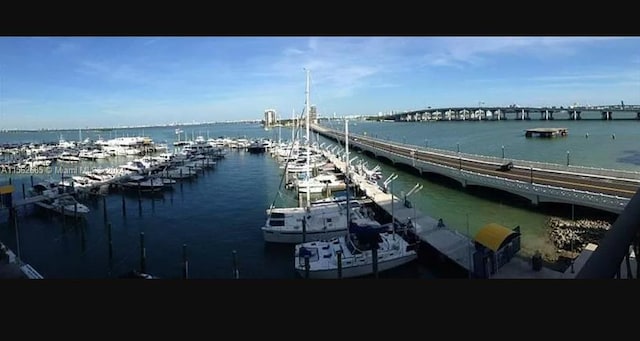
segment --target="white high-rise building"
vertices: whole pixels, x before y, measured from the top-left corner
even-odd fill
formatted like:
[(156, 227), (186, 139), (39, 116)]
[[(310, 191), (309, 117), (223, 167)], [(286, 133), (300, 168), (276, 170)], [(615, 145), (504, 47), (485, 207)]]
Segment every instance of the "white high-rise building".
[(276, 124), (276, 110), (274, 109), (266, 109), (264, 113), (264, 123), (265, 127), (274, 126), (272, 125)]

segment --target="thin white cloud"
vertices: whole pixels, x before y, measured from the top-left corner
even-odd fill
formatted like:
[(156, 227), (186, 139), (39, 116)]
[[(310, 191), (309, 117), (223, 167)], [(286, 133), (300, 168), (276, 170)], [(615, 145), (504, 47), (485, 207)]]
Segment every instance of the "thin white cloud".
[(122, 81), (131, 83), (146, 84), (153, 84), (155, 80), (151, 78), (132, 65), (128, 64), (119, 64), (102, 61), (82, 61), (76, 71), (77, 72), (84, 75), (93, 76), (100, 78), (107, 81)]
[(262, 77), (277, 77), (289, 84), (304, 86), (304, 68), (311, 70), (312, 91), (317, 101), (328, 101), (334, 98), (340, 98), (349, 97), (357, 94), (360, 89), (375, 86), (377, 75), (390, 74), (407, 67), (409, 58), (403, 60), (401, 48), (404, 44), (405, 38), (352, 38), (348, 37), (326, 38), (311, 37), (305, 41), (292, 40), (291, 46), (285, 46), (279, 58), (269, 61), (270, 66), (254, 75)]
[(453, 38), (434, 38), (433, 51), (425, 54), (424, 61), (427, 65), (438, 66), (453, 66), (458, 67), (484, 64), (489, 56), (497, 54), (506, 54), (521, 55), (525, 54), (542, 58), (555, 57), (559, 55), (571, 55), (577, 52), (577, 48), (582, 45), (614, 39), (622, 39), (618, 37), (455, 37)]

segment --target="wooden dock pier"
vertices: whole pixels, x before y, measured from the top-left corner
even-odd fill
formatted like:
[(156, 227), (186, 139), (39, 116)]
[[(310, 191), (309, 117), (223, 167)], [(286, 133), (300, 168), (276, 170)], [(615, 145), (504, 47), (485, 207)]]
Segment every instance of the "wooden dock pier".
[[(470, 237), (448, 227), (440, 221), (422, 213), (415, 208), (410, 207), (402, 200), (391, 193), (386, 192), (376, 184), (367, 181), (366, 177), (355, 172), (351, 172), (351, 182), (362, 191), (377, 205), (388, 214), (393, 217), (394, 223), (399, 226), (405, 226), (409, 224), (415, 227), (415, 233), (421, 240), (468, 272), (473, 272), (473, 263), (472, 258), (475, 251), (474, 241)], [(325, 157), (340, 171), (346, 174), (346, 163), (329, 152), (324, 152)]]

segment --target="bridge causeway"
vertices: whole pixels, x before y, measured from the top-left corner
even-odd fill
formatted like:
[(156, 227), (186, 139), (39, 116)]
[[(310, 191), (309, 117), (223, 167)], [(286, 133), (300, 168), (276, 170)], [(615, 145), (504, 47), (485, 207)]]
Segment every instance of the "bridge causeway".
[[(640, 172), (573, 166), (519, 160), (507, 159), (428, 148), (388, 141), (357, 134), (349, 133), (349, 142), (351, 146), (377, 158), (386, 158), (394, 164), (403, 164), (413, 168), (421, 173), (426, 172), (440, 174), (460, 182), (463, 187), (471, 185), (488, 187), (502, 190), (529, 199), (534, 205), (543, 202), (553, 202), (579, 205), (615, 213), (621, 213), (640, 185)], [(344, 143), (344, 132), (313, 124), (311, 130), (328, 138)], [(509, 160), (513, 166), (510, 170), (502, 170), (501, 166)]]
[[(582, 106), (570, 107), (520, 107), (516, 106), (500, 107), (496, 106), (492, 107), (481, 106), (475, 107), (463, 107), (431, 108), (400, 112), (395, 112), (391, 114), (379, 117), (377, 119), (400, 121), (453, 121), (506, 120), (510, 117), (514, 120), (530, 120), (535, 119), (537, 115), (540, 120), (553, 120), (557, 119), (574, 120), (590, 119), (605, 120), (640, 120), (640, 105), (607, 105), (609, 106), (586, 107)], [(587, 118), (582, 116), (583, 113), (597, 113), (595, 118)]]

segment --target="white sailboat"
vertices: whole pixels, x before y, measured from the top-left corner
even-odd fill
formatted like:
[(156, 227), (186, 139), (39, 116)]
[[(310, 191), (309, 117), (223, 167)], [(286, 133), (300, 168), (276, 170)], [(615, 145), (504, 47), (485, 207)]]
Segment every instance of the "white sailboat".
[[(363, 217), (368, 215), (359, 202), (354, 200), (349, 205), (344, 201), (327, 200), (327, 202), (312, 204), (309, 208), (305, 207), (273, 208), (268, 211), (268, 218), (266, 224), (262, 228), (264, 240), (267, 242), (296, 244), (307, 241), (327, 240), (336, 237), (345, 235), (347, 232), (347, 217), (350, 215), (358, 215)], [(348, 214), (347, 209), (352, 211)]]
[[(365, 217), (355, 217), (355, 219), (348, 218), (349, 229), (347, 234), (327, 241), (316, 241), (299, 244), (295, 246), (295, 256), (294, 267), (299, 274), (311, 278), (326, 279), (339, 277), (339, 270), (344, 278), (365, 276), (374, 273), (373, 265), (375, 260), (379, 272), (385, 271), (410, 262), (417, 258), (417, 244), (411, 244), (401, 236), (395, 233), (395, 229), (392, 224), (388, 227), (382, 226), (375, 220)], [(349, 171), (348, 126), (348, 120), (345, 120), (345, 134), (346, 170), (347, 188), (350, 176)], [(338, 260), (338, 253), (341, 253), (340, 266)]]
[[(310, 197), (311, 191), (307, 190), (305, 207), (281, 208), (271, 208), (267, 210), (268, 216), (266, 223), (261, 228), (265, 242), (284, 243), (300, 243), (305, 241), (329, 239), (337, 236), (346, 234), (347, 230), (348, 205), (332, 202), (322, 205), (312, 205)], [(307, 134), (305, 144), (307, 152), (309, 149), (309, 114), (310, 110), (309, 89), (309, 70), (306, 70), (306, 97), (305, 110)], [(306, 179), (310, 176), (309, 157), (306, 157)]]

